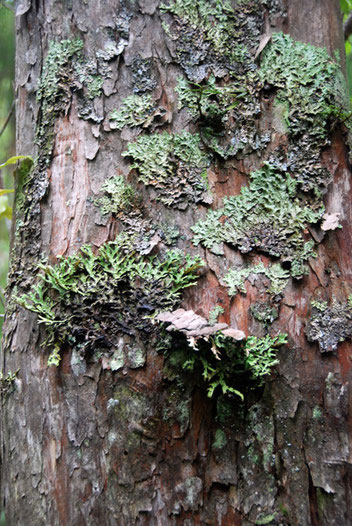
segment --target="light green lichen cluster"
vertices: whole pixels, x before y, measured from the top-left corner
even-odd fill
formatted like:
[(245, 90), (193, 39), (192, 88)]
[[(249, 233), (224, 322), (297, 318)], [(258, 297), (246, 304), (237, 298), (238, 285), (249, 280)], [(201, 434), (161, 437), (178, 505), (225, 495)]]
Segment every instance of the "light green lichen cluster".
[(211, 326), (216, 324), (220, 315), (224, 313), (224, 308), (219, 305), (216, 305), (209, 313), (208, 319), (209, 323)]
[(113, 122), (114, 127), (120, 130), (127, 126), (132, 128), (139, 126), (147, 127), (152, 123), (154, 116), (154, 110), (155, 108), (150, 94), (140, 95), (133, 94), (123, 100), (119, 111), (115, 110), (110, 114), (110, 121)]
[(205, 181), (208, 158), (200, 147), (200, 135), (186, 132), (172, 134), (165, 132), (160, 134), (143, 135), (134, 142), (128, 144), (127, 150), (121, 155), (131, 157), (133, 161), (131, 167), (137, 170), (138, 179), (145, 184), (155, 186), (158, 190), (158, 200), (168, 205), (187, 200), (196, 201), (201, 199), (201, 195), (207, 190)]
[(199, 257), (192, 258), (176, 250), (168, 251), (163, 259), (152, 257), (144, 257), (133, 251), (133, 242), (120, 235), (114, 242), (108, 242), (102, 245), (97, 253), (93, 253), (92, 246), (84, 245), (78, 253), (66, 258), (60, 258), (56, 265), (40, 264), (38, 268), (38, 282), (29, 293), (15, 299), (20, 305), (37, 314), (39, 323), (44, 324), (47, 332), (47, 344), (55, 347), (49, 359), (50, 364), (58, 362), (60, 346), (68, 343), (85, 352), (95, 346), (111, 348), (118, 334), (124, 332), (131, 333), (136, 330), (151, 331), (150, 316), (161, 310), (172, 308), (179, 302), (181, 290), (193, 285), (197, 279), (196, 271), (203, 263)]
[[(315, 211), (301, 201), (297, 193), (297, 183), (289, 174), (281, 173), (276, 170), (269, 164), (265, 163), (262, 169), (251, 174), (249, 186), (241, 188), (241, 193), (237, 196), (232, 196), (224, 199), (224, 208), (209, 212), (204, 220), (197, 223), (192, 229), (195, 234), (193, 240), (194, 244), (200, 244), (219, 253), (219, 244), (223, 242), (236, 246), (243, 253), (256, 249), (291, 263), (291, 275), (298, 278), (305, 273), (304, 262), (313, 255), (312, 250), (314, 243), (310, 242), (305, 243), (301, 232), (310, 223), (315, 223), (322, 217), (323, 209)], [(220, 221), (220, 217), (224, 217), (224, 221)]]
[(111, 213), (117, 215), (122, 212), (127, 212), (133, 208), (136, 199), (134, 190), (131, 185), (126, 184), (124, 177), (120, 175), (117, 175), (106, 181), (102, 186), (100, 190), (105, 194), (96, 200), (96, 203), (100, 208), (103, 215)]
[(230, 269), (224, 278), (224, 281), (229, 288), (228, 292), (230, 296), (234, 296), (239, 292), (246, 293), (245, 282), (251, 274), (262, 274), (270, 280), (270, 284), (269, 293), (274, 295), (279, 294), (283, 291), (287, 284), (290, 277), (290, 272), (282, 268), (281, 264), (273, 264), (265, 267), (263, 263), (259, 263), (259, 264), (247, 267), (237, 268)]
[(286, 155), (288, 162), (284, 161), (305, 192), (313, 189), (318, 200), (326, 190), (331, 178), (329, 172), (321, 166), (320, 154), (322, 149), (329, 143), (329, 133), (335, 124), (342, 121), (349, 126), (351, 121), (348, 117), (350, 108), (345, 82), (340, 67), (339, 61), (334, 62), (325, 49), (293, 40), (290, 36), (282, 33), (272, 34), (272, 41), (264, 50), (262, 54), (259, 72), (259, 76), (262, 82), (268, 86), (272, 86), (276, 91), (276, 102), (288, 105), (288, 110), (285, 117), (288, 127), (289, 148)]

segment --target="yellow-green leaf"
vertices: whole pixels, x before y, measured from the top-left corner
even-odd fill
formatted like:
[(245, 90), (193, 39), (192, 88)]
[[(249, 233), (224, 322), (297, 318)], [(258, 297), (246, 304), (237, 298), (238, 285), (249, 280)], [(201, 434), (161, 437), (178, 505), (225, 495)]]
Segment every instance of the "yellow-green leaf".
[(12, 193), (15, 191), (12, 189), (0, 189), (0, 196), (2, 196), (6, 194)]
[(16, 162), (21, 160), (28, 159), (33, 160), (31, 156), (25, 155), (17, 155), (19, 156), (14, 156), (10, 158), (4, 163), (0, 165), (0, 169), (1, 169), (9, 165), (17, 164), (16, 163)]

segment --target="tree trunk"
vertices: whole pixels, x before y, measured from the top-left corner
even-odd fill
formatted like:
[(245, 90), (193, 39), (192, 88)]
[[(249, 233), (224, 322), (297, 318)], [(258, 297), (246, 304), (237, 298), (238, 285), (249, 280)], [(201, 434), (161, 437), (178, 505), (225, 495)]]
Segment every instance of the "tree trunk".
[[(351, 489), (350, 407), (352, 288), (350, 257), (352, 226), (347, 141), (349, 119), (342, 78), (336, 65), (335, 49), (343, 52), (342, 25), (337, 1), (290, 1), (287, 10), (280, 0), (251, 0), (234, 2), (131, 0), (101, 2), (37, 0), (18, 3), (16, 85), (17, 107), (17, 153), (34, 156), (17, 169), (16, 205), (2, 361), (2, 496), (8, 525), (197, 525), (352, 525), (350, 509)], [(180, 289), (196, 280), (193, 269), (174, 251), (175, 247), (194, 260), (198, 254), (205, 260), (195, 285), (179, 296)], [(278, 365), (269, 354), (256, 366), (248, 362), (265, 344), (280, 360)], [(197, 312), (181, 322), (173, 312), (179, 307)], [(44, 282), (44, 301), (32, 287)], [(266, 360), (274, 366), (261, 382)], [(58, 268), (61, 273), (54, 289), (52, 276)], [(44, 256), (42, 271), (36, 267)]]

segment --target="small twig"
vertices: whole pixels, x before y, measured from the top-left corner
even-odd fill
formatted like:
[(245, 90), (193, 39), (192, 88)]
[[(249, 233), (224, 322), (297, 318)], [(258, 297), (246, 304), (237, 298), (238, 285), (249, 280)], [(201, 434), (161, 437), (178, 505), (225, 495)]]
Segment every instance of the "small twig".
[(0, 5), (1, 5), (9, 10), (14, 13), (15, 11), (13, 7), (7, 4), (4, 0), (0, 0)]
[(352, 12), (351, 12), (345, 22), (343, 27), (344, 31), (344, 37), (346, 41), (348, 38), (352, 33)]
[(15, 101), (13, 100), (12, 104), (4, 124), (0, 131), (0, 138), (1, 136), (5, 130), (11, 118), (15, 105)]

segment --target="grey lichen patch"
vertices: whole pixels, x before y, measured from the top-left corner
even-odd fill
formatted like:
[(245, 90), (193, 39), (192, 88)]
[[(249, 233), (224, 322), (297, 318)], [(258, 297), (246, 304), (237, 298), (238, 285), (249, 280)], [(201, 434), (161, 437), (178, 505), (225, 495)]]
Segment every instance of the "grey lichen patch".
[(347, 303), (343, 304), (334, 300), (331, 306), (317, 302), (312, 305), (312, 314), (306, 330), (308, 341), (314, 342), (318, 342), (321, 353), (336, 351), (339, 343), (349, 338), (352, 339), (352, 312)]
[(134, 142), (128, 144), (127, 149), (122, 155), (133, 158), (132, 168), (137, 170), (139, 180), (146, 185), (154, 186), (157, 190), (158, 200), (169, 206), (173, 205), (182, 208), (186, 208), (189, 202), (199, 202), (204, 199), (207, 188), (206, 182), (208, 159), (200, 147), (200, 139), (199, 135), (186, 132), (175, 134), (165, 132), (160, 134), (148, 135), (143, 135)]
[(140, 95), (134, 94), (123, 100), (119, 111), (115, 110), (110, 114), (110, 128), (122, 130), (125, 126), (131, 128), (139, 126), (147, 128), (152, 124), (157, 115), (159, 117), (166, 113), (166, 109), (160, 108), (154, 103), (150, 94)]
[(251, 266), (231, 269), (230, 270), (225, 277), (224, 280), (229, 289), (229, 295), (234, 296), (239, 292), (246, 293), (245, 282), (251, 274), (262, 274), (270, 280), (270, 287), (268, 290), (269, 293), (275, 295), (280, 294), (286, 286), (290, 277), (290, 272), (282, 268), (281, 264), (273, 264), (265, 267), (263, 263)]
[(196, 245), (201, 244), (207, 248), (212, 249), (217, 248), (219, 243), (224, 242), (237, 247), (241, 252), (246, 253), (255, 249), (273, 256), (280, 258), (282, 262), (289, 262), (291, 266), (291, 275), (297, 278), (301, 277), (306, 271), (304, 264), (313, 254), (314, 241), (305, 242), (302, 233), (309, 223), (315, 223), (322, 217), (323, 209), (316, 211), (311, 209), (299, 195), (297, 191), (297, 182), (287, 173), (278, 171), (269, 164), (265, 163), (262, 169), (251, 174), (249, 186), (241, 189), (241, 193), (237, 196), (228, 197), (224, 199), (224, 208), (209, 212), (204, 221), (199, 221), (192, 229), (195, 234), (193, 240)]
[(96, 205), (99, 206), (103, 215), (111, 213), (117, 216), (122, 213), (127, 213), (134, 207), (136, 200), (135, 192), (132, 186), (126, 183), (124, 177), (121, 175), (117, 175), (106, 181), (102, 186), (100, 190), (105, 194), (95, 201)]
[(194, 284), (197, 279), (196, 271), (203, 264), (199, 257), (192, 258), (177, 251), (168, 251), (163, 258), (146, 258), (133, 251), (133, 244), (121, 235), (113, 242), (108, 242), (101, 246), (98, 252), (94, 253), (91, 246), (83, 246), (79, 253), (59, 260), (56, 265), (40, 264), (38, 275), (39, 281), (28, 294), (17, 298), (18, 304), (38, 314), (39, 323), (45, 324), (47, 335), (46, 343), (54, 348), (48, 363), (58, 364), (60, 348), (63, 344), (68, 344), (83, 354), (99, 348), (112, 352), (120, 334), (138, 335), (139, 331), (152, 335), (155, 331), (150, 319), (153, 314), (178, 304), (181, 290)]
[(338, 62), (334, 62), (324, 49), (300, 42), (295, 41), (288, 35), (277, 33), (272, 36), (271, 43), (263, 50), (260, 67), (259, 75), (262, 82), (268, 87), (276, 89), (276, 98), (289, 106), (285, 117), (288, 127), (289, 147), (285, 157), (285, 162), (288, 168), (292, 172), (304, 191), (314, 190), (317, 196), (325, 192), (331, 178), (330, 174), (321, 164), (320, 156), (322, 148), (329, 144), (329, 133), (333, 125), (346, 119), (346, 113), (349, 109), (349, 103), (344, 79)]

